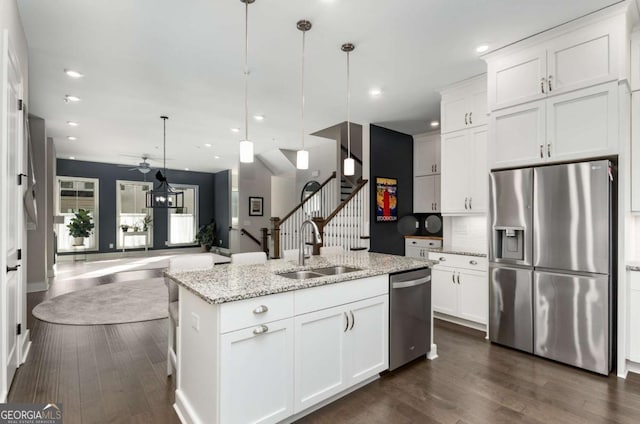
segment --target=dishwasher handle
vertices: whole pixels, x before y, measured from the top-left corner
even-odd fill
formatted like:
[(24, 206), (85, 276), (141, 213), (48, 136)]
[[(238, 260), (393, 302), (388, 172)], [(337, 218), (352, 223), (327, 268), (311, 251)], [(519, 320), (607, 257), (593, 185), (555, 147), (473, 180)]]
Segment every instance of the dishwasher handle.
[(431, 281), (431, 277), (430, 275), (423, 278), (413, 280), (398, 282), (393, 282), (392, 285), (392, 289), (398, 289), (418, 286), (419, 285), (425, 284)]

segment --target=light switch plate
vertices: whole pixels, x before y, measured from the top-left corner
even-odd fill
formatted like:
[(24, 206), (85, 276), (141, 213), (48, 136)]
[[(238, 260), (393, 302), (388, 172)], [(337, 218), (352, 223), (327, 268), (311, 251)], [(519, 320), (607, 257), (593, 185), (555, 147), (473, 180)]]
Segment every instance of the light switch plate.
[(191, 316), (192, 320), (191, 325), (193, 329), (197, 332), (199, 332), (200, 318), (197, 314), (192, 312)]

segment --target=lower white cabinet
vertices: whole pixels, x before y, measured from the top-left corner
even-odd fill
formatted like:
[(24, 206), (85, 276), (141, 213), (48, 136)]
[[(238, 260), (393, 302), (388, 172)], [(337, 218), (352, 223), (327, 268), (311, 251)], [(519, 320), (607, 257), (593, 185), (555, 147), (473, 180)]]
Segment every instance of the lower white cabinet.
[(293, 396), (294, 374), (291, 365), (294, 359), (293, 352), (294, 334), (293, 319), (290, 318), (228, 333), (221, 336), (221, 352), (220, 357), (221, 379), (220, 387), (221, 423), (273, 423), (278, 422), (293, 414)]
[(435, 248), (438, 248), (442, 246), (442, 240), (434, 239), (421, 238), (411, 237), (407, 237), (405, 240), (405, 256), (414, 258), (423, 259), (427, 259), (429, 255), (429, 251)]
[(632, 271), (630, 273), (629, 310), (629, 327), (632, 331), (629, 331), (628, 359), (632, 361), (640, 363), (640, 332), (636, 331), (640, 324), (640, 272)]
[(388, 368), (388, 331), (381, 331), (388, 323), (388, 294), (336, 307), (314, 312), (295, 317), (295, 413), (300, 412)]
[(634, 212), (640, 212), (640, 166), (637, 165), (640, 164), (640, 92), (632, 92), (632, 110), (631, 117), (632, 127), (631, 164), (631, 210)]

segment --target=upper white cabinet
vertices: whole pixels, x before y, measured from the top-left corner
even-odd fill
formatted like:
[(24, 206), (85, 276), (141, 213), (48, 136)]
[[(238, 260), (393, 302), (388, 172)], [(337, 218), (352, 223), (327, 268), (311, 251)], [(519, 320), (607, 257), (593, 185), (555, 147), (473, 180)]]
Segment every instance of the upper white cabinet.
[(492, 112), (490, 120), (491, 144), (491, 168), (498, 168), (586, 158), (617, 153), (618, 147), (618, 119), (619, 115), (618, 86), (616, 81), (596, 86)]
[(413, 209), (414, 213), (436, 213), (441, 211), (441, 196), (440, 192), (441, 188), (441, 175), (436, 175), (414, 177), (414, 198)]
[(534, 40), (516, 44), (505, 51), (498, 51), (487, 56), (488, 70), (488, 97), (489, 109), (493, 111), (559, 94), (624, 78), (627, 72), (624, 59), (626, 52), (624, 47), (625, 33), (627, 27), (625, 14), (621, 13), (615, 16), (585, 24), (572, 30), (568, 28), (539, 36)]
[(443, 135), (442, 150), (442, 162), (443, 166), (441, 192), (442, 213), (459, 215), (485, 213), (487, 208), (488, 175), (486, 154), (487, 150), (487, 126), (476, 128)]
[(640, 28), (631, 35), (631, 78), (630, 76), (631, 84), (631, 88), (633, 91), (640, 90)]
[(440, 149), (440, 139), (441, 137), (439, 133), (428, 133), (414, 136), (414, 176), (420, 176), (440, 174), (441, 170)]
[(485, 125), (487, 122), (487, 88), (486, 75), (481, 75), (448, 87), (441, 92), (442, 96), (441, 103), (441, 128), (442, 134), (469, 128)]

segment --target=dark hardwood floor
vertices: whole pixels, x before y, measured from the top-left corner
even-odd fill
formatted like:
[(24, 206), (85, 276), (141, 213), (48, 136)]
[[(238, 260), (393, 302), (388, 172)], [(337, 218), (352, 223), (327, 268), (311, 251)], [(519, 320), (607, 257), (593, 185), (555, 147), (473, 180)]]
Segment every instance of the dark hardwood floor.
[[(440, 357), (434, 361), (421, 360), (408, 365), (302, 419), (300, 423), (546, 423), (640, 423), (640, 376), (630, 374), (627, 380), (600, 376), (490, 344), (483, 338), (484, 334), (437, 321), (435, 337)], [(77, 326), (58, 325), (41, 322), (30, 317), (33, 345), (27, 362), (19, 368), (9, 394), (9, 402), (63, 402), (64, 423), (179, 423), (173, 408), (173, 380), (166, 377), (166, 320), (117, 325)], [(110, 276), (53, 283), (50, 293), (29, 294), (29, 308), (50, 296), (99, 284), (157, 275), (158, 270), (125, 272)]]

